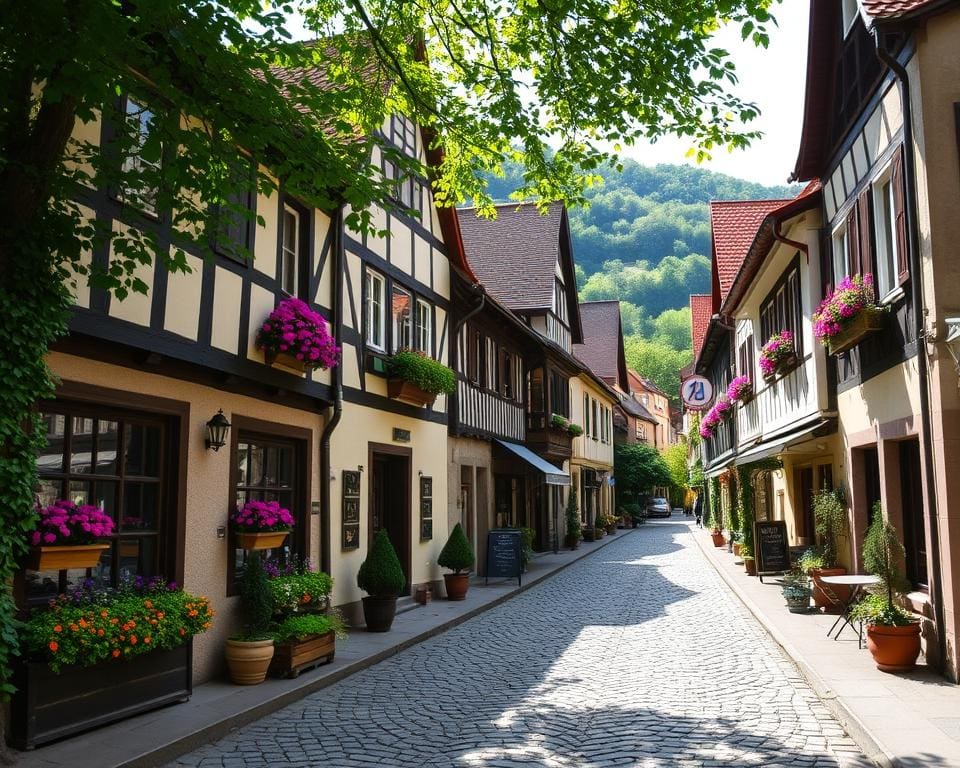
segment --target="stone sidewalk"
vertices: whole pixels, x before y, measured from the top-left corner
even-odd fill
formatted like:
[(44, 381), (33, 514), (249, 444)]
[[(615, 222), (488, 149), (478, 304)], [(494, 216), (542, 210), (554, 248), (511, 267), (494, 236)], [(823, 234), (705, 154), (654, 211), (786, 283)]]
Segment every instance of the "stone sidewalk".
[(762, 584), (758, 578), (747, 576), (739, 560), (722, 548), (713, 547), (708, 530), (694, 530), (695, 539), (725, 582), (794, 661), (812, 688), (871, 761), (881, 766), (925, 767), (945, 766), (960, 767), (960, 688), (923, 665), (910, 674), (888, 674), (877, 670), (868, 650), (859, 648), (856, 633), (848, 626), (836, 641), (825, 636), (836, 617), (818, 614), (792, 614), (787, 610), (778, 585), (769, 577)]
[(389, 633), (351, 632), (346, 642), (338, 643), (335, 661), (289, 680), (268, 679), (260, 686), (238, 686), (219, 680), (195, 686), (191, 701), (154, 711), (27, 752), (13, 752), (16, 768), (137, 768), (160, 765), (297, 701), (348, 676), (373, 665), (496, 606), (585, 557), (626, 536), (642, 533), (643, 529), (621, 530), (596, 542), (582, 542), (578, 550), (537, 554), (518, 588), (516, 579), (491, 579), (487, 586), (482, 578), (474, 578), (465, 602), (436, 600), (398, 615)]

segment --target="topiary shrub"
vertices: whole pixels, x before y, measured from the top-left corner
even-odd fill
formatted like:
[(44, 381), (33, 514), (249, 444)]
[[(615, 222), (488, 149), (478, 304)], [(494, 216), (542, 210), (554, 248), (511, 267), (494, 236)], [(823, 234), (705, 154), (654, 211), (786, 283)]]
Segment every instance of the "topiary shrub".
[(422, 352), (404, 349), (398, 352), (387, 360), (387, 372), (389, 377), (403, 380), (413, 384), (423, 391), (432, 394), (450, 394), (456, 389), (456, 378), (454, 373), (451, 369)]
[(527, 527), (520, 527), (521, 535), (521, 564), (524, 571), (526, 571), (527, 566), (533, 558), (533, 545), (536, 535), (535, 529)]
[(244, 626), (244, 632), (240, 639), (247, 640), (264, 640), (271, 637), (270, 628), (274, 607), (273, 596), (266, 573), (263, 568), (259, 551), (252, 551), (242, 569), (239, 583), (240, 603)]
[(885, 625), (904, 625), (913, 623), (911, 617), (896, 604), (895, 597), (910, 587), (899, 569), (899, 564), (905, 559), (905, 549), (899, 538), (895, 527), (884, 518), (879, 500), (874, 506), (874, 518), (868, 529), (863, 546), (863, 557), (866, 571), (879, 577), (881, 582), (874, 600), (866, 602), (857, 617), (874, 624)]
[(568, 546), (575, 546), (581, 537), (581, 523), (577, 503), (577, 497), (576, 486), (571, 486), (568, 496), (566, 508), (566, 534)]
[(357, 583), (359, 587), (373, 597), (378, 598), (398, 597), (406, 582), (402, 567), (392, 544), (385, 530), (380, 530), (375, 537), (371, 549), (359, 570), (357, 576)]
[(475, 556), (469, 541), (466, 536), (460, 523), (457, 523), (451, 533), (438, 558), (438, 564), (442, 567), (452, 570), (455, 574), (459, 574), (463, 571), (469, 570), (475, 561)]
[(838, 490), (824, 489), (814, 494), (812, 506), (815, 520), (816, 533), (823, 538), (823, 545), (822, 552), (824, 563), (823, 567), (836, 568), (839, 550), (839, 537), (845, 532), (847, 520), (846, 511), (842, 498)]

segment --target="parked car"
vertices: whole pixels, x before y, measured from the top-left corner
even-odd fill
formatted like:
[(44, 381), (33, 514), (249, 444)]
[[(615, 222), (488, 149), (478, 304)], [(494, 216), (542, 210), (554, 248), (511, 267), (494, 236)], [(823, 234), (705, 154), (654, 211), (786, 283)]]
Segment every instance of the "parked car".
[(660, 517), (671, 518), (671, 508), (667, 498), (655, 497), (648, 502), (647, 509), (647, 514), (648, 518)]

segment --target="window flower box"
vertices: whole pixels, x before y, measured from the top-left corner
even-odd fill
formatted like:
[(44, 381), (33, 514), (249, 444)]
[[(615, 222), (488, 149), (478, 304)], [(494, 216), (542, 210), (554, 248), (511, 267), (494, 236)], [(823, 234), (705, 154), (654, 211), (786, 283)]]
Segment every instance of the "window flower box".
[(30, 549), (27, 567), (34, 570), (86, 569), (96, 566), (102, 553), (109, 545), (96, 540), (110, 535), (114, 528), (114, 520), (100, 508), (92, 505), (78, 505), (71, 501), (62, 499), (49, 506), (37, 508), (38, 519), (36, 527), (29, 537)]
[(108, 548), (109, 544), (102, 544), (45, 546), (30, 547), (26, 568), (37, 571), (46, 571), (94, 568), (99, 562), (102, 552)]
[(456, 377), (451, 369), (422, 352), (404, 349), (398, 352), (387, 361), (388, 397), (416, 406), (432, 406), (438, 394), (450, 394), (456, 389)]
[(235, 541), (237, 548), (243, 549), (248, 551), (273, 549), (282, 546), (290, 530), (288, 529), (278, 531), (250, 532), (239, 532), (235, 533)]
[(828, 347), (829, 354), (837, 355), (847, 351), (858, 344), (870, 334), (882, 328), (885, 309), (876, 306), (875, 301), (873, 275), (868, 274), (845, 277), (833, 292), (821, 302), (813, 316), (814, 334), (819, 341)]
[(773, 334), (761, 350), (759, 365), (765, 381), (769, 383), (796, 367), (798, 360), (794, 345), (794, 337), (792, 331), (784, 330), (778, 333)]
[(257, 333), (256, 346), (264, 351), (266, 364), (273, 366), (280, 366), (302, 374), (308, 368), (329, 368), (336, 365), (340, 351), (329, 332), (328, 324), (320, 314), (311, 309), (307, 303), (295, 297), (288, 297), (280, 302), (263, 323)]
[(260, 550), (271, 549), (281, 546), (294, 524), (293, 515), (275, 501), (249, 501), (241, 508), (234, 511), (229, 518), (234, 532), (236, 547), (247, 550)]
[(734, 402), (738, 402), (742, 405), (747, 404), (753, 397), (753, 387), (751, 379), (749, 375), (743, 375), (737, 377), (732, 380), (727, 390), (727, 396), (730, 401)]

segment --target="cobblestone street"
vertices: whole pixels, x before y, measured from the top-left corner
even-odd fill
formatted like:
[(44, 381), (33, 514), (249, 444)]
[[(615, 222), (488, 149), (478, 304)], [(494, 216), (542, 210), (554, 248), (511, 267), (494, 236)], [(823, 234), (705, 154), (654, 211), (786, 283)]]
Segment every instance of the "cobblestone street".
[(763, 630), (728, 591), (694, 543), (689, 524), (676, 517), (671, 522), (653, 523), (629, 534), (501, 606), (334, 685), (178, 760), (180, 766), (421, 766), (866, 766), (860, 753)]

